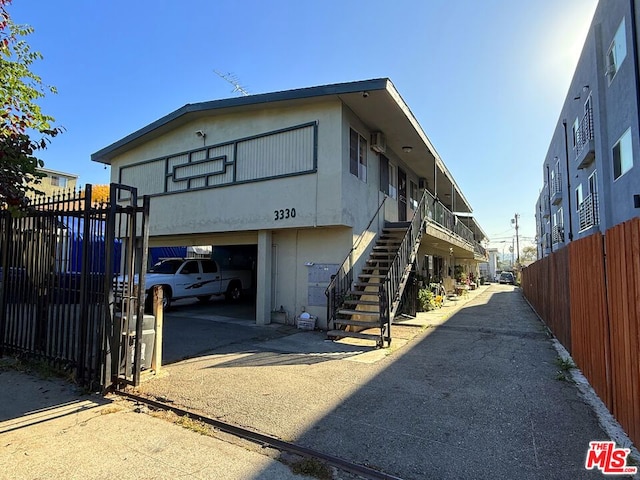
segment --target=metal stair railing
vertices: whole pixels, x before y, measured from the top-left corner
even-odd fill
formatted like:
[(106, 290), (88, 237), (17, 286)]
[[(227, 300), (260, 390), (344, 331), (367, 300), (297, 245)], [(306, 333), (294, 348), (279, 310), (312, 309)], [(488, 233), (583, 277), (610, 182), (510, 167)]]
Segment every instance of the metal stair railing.
[(413, 218), (402, 241), (385, 278), (381, 283), (379, 289), (379, 304), (381, 337), (379, 343), (383, 344), (385, 340), (389, 346), (391, 340), (391, 323), (399, 308), (401, 296), (412, 269), (424, 230), (423, 223), (427, 218), (427, 211), (429, 207), (427, 200), (433, 198), (425, 190), (416, 210)]
[(331, 328), (339, 310), (343, 303), (348, 291), (350, 290), (353, 282), (353, 265), (351, 265), (351, 254), (359, 245), (366, 232), (367, 232), (379, 214), (387, 198), (386, 194), (367, 226), (361, 233), (337, 271), (332, 277), (331, 281), (325, 291), (327, 298), (327, 327)]

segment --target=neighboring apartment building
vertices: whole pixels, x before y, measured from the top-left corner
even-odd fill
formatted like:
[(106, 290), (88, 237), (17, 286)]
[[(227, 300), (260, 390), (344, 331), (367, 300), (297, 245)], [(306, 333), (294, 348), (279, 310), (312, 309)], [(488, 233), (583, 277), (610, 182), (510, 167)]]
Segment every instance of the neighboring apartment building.
[(269, 323), (281, 306), (291, 319), (305, 310), (318, 318), (318, 327), (329, 328), (326, 289), (344, 260), (353, 273), (354, 287), (360, 277), (371, 280), (390, 267), (376, 266), (373, 272), (370, 261), (383, 238), (384, 226), (406, 227), (418, 209), (424, 217), (419, 244), (412, 258), (419, 273), (451, 283), (455, 265), (477, 273), (477, 263), (487, 259), (480, 243), (485, 235), (471, 214), (471, 206), (391, 81), (384, 78), (211, 101), (187, 105), (93, 154), (92, 160), (111, 165), (112, 181), (137, 187), (139, 195), (151, 195), (150, 246), (205, 245), (219, 246), (254, 245), (257, 268), (256, 322)]
[(636, 0), (601, 0), (598, 5), (543, 165), (543, 187), (536, 205), (538, 259), (545, 256), (572, 241), (609, 228), (640, 214), (640, 150), (639, 135), (640, 95), (637, 24), (640, 13)]
[(44, 196), (48, 197), (60, 193), (70, 191), (75, 189), (77, 183), (78, 175), (56, 171), (44, 168), (39, 168), (38, 170), (46, 175), (41, 179), (41, 184), (36, 185), (36, 188), (42, 192)]

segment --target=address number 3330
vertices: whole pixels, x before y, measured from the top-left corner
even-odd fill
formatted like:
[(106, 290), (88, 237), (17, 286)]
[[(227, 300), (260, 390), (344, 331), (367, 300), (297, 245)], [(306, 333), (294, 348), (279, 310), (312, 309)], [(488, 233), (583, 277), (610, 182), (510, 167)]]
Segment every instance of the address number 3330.
[(296, 217), (296, 212), (295, 208), (284, 208), (286, 209), (274, 210), (274, 219), (275, 221), (287, 219)]

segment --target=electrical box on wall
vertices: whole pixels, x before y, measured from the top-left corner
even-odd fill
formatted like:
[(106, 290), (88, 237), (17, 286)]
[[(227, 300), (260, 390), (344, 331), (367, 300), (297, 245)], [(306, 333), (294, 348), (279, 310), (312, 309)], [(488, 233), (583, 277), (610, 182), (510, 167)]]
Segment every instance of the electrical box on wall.
[(382, 132), (373, 132), (371, 135), (371, 149), (379, 153), (386, 153), (386, 141)]

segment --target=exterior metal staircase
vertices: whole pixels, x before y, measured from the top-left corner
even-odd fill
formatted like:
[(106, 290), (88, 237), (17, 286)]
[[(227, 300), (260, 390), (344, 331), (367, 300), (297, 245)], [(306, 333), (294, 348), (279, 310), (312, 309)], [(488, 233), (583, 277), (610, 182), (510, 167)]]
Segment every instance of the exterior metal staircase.
[[(380, 297), (383, 285), (388, 276), (408, 228), (408, 223), (402, 224), (388, 224), (383, 230), (368, 258), (357, 280), (346, 293), (333, 321), (334, 329), (328, 332), (328, 337), (350, 337), (375, 341), (378, 346), (391, 343), (390, 322), (381, 320), (391, 314), (385, 310), (386, 302), (382, 302)], [(395, 296), (391, 310), (399, 303), (400, 295)], [(370, 329), (379, 329), (379, 333), (368, 333)]]
[(412, 220), (408, 222), (386, 224), (371, 251), (365, 265), (354, 283), (352, 269), (345, 268), (346, 260), (340, 268), (327, 289), (328, 305), (327, 315), (329, 328), (327, 335), (331, 338), (340, 338), (349, 337), (375, 341), (379, 348), (391, 343), (391, 324), (401, 305), (402, 296), (412, 271), (423, 234), (428, 210), (427, 199), (431, 198), (425, 191)]

